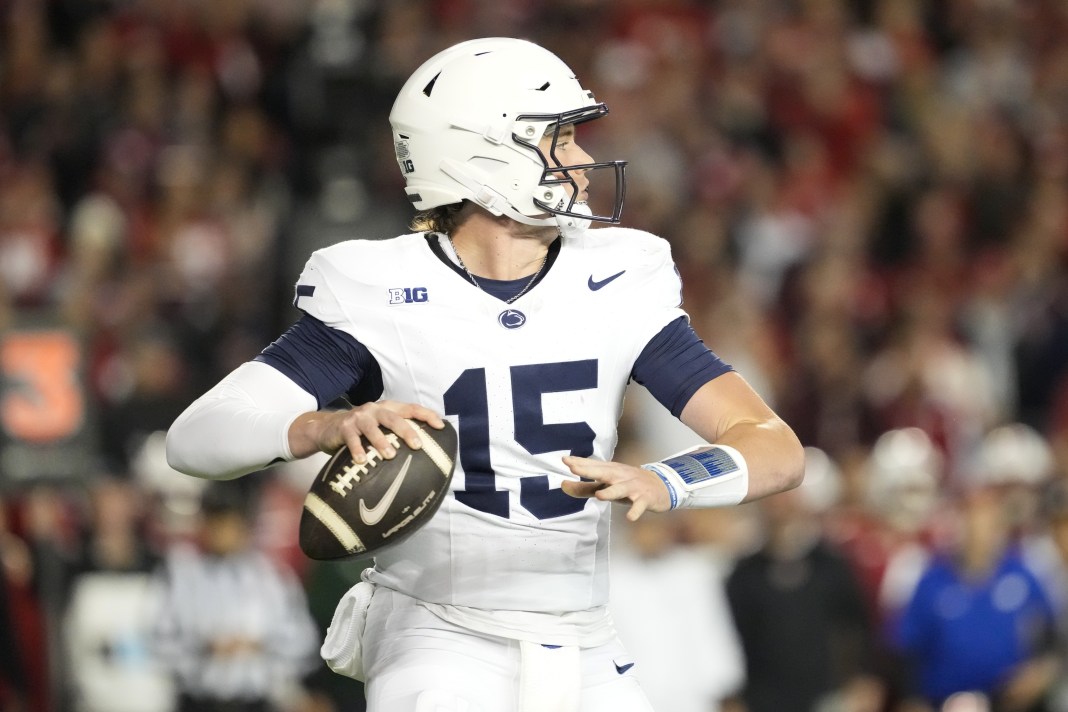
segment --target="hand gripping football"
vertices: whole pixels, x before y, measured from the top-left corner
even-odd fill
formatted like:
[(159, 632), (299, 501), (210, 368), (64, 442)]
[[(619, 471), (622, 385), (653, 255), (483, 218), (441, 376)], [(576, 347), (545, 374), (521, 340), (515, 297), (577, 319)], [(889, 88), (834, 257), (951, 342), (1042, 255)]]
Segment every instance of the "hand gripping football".
[(368, 557), (384, 547), (397, 543), (411, 535), (433, 516), (447, 492), (454, 469), (457, 450), (457, 433), (447, 420), (444, 429), (437, 430), (423, 423), (409, 420), (423, 441), (422, 449), (414, 450), (387, 428), (381, 428), (397, 453), (393, 459), (386, 459), (363, 438), (368, 462), (356, 466), (347, 446), (340, 448), (320, 470), (305, 499), (299, 529), (299, 545), (308, 558), (326, 561)]

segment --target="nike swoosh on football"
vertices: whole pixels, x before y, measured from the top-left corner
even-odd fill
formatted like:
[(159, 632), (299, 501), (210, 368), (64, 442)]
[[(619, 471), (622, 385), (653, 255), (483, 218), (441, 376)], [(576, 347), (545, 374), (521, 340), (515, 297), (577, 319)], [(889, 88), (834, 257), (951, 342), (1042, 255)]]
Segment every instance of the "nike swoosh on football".
[(596, 291), (602, 288), (625, 273), (626, 269), (619, 272), (604, 279), (596, 282), (591, 274), (588, 281), (588, 286), (591, 291)]
[(359, 503), (359, 509), (361, 518), (366, 525), (373, 526), (379, 523), (385, 515), (396, 496), (406, 476), (413, 456), (409, 454), (400, 471), (380, 501), (373, 508), (368, 508), (362, 498)]

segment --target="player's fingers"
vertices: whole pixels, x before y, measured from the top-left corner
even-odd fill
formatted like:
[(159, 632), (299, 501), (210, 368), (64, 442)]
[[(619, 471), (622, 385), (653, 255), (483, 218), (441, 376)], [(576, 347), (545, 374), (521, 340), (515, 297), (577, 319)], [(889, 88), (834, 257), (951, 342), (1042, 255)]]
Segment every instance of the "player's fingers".
[(562, 460), (572, 473), (578, 476), (603, 482), (607, 482), (610, 474), (613, 468), (613, 463), (581, 457), (573, 456), (564, 456)]
[(399, 414), (392, 411), (382, 411), (379, 423), (386, 427), (405, 442), (407, 446), (413, 449), (420, 449), (422, 446), (422, 441), (417, 430), (413, 427), (413, 423), (407, 418)]
[(352, 455), (353, 461), (357, 464), (361, 464), (365, 463), (367, 459), (366, 452), (363, 446), (360, 436), (357, 432), (355, 435), (345, 437), (344, 443)]
[(407, 417), (416, 419), (424, 422), (436, 429), (443, 429), (445, 425), (443, 418), (436, 412), (429, 408), (415, 404), (411, 404), (411, 408), (410, 413)]
[(385, 459), (392, 459), (396, 454), (395, 448), (386, 435), (379, 427), (375, 426), (364, 433), (371, 446)]
[(366, 450), (361, 439), (362, 431), (360, 426), (357, 421), (357, 415), (354, 411), (350, 411), (343, 419), (338, 426), (337, 430), (344, 445), (348, 448), (352, 455), (354, 462), (358, 464), (362, 464), (366, 462), (367, 456)]
[(598, 482), (564, 480), (562, 484), (562, 488), (565, 493), (572, 497), (579, 498), (589, 498), (594, 496), (598, 490), (605, 485)]
[(380, 403), (382, 409), (380, 413), (380, 422), (400, 437), (413, 449), (418, 449), (422, 447), (421, 438), (409, 420), (420, 420), (438, 429), (444, 428), (444, 423), (440, 416), (430, 409), (416, 404), (384, 401)]
[(632, 505), (625, 516), (631, 522), (638, 520), (643, 513), (647, 510), (647, 506), (646, 501), (642, 498), (633, 501)]
[(379, 427), (379, 423), (383, 422), (389, 428), (389, 423), (385, 423), (386, 418), (380, 419), (381, 414), (387, 411), (358, 410), (353, 412), (352, 417), (345, 423), (356, 431), (356, 440), (361, 435), (368, 441), (369, 445), (373, 448), (385, 459), (391, 459), (396, 453), (393, 446)]
[(627, 487), (625, 483), (620, 483), (608, 486), (601, 485), (595, 495), (597, 499), (604, 501), (615, 501), (629, 498), (631, 494), (631, 488)]

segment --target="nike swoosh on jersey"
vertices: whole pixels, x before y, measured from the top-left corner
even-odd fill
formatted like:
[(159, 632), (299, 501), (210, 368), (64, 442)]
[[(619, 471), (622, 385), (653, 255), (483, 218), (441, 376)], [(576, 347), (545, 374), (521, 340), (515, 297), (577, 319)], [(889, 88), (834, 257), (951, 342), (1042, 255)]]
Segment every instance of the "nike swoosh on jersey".
[(615, 668), (618, 674), (622, 675), (627, 671), (634, 666), (635, 662), (632, 662), (621, 665), (615, 662), (614, 664)]
[(597, 291), (624, 274), (627, 270), (623, 270), (602, 280), (598, 281), (594, 281), (592, 274), (590, 276), (588, 282), (588, 286), (591, 291)]
[(359, 509), (361, 518), (366, 525), (373, 526), (380, 522), (395, 498), (406, 476), (413, 455), (408, 455), (400, 471), (380, 501), (373, 508), (368, 508), (362, 498), (359, 503)]

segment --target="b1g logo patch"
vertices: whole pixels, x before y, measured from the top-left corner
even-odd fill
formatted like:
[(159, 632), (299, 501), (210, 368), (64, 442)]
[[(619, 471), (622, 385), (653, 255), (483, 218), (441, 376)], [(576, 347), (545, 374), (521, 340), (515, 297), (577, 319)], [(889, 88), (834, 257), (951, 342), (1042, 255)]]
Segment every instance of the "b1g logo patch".
[(424, 303), (428, 301), (428, 292), (426, 287), (406, 287), (404, 288), (391, 288), (388, 290), (389, 296), (389, 304), (418, 303)]
[(410, 157), (410, 150), (407, 136), (402, 135), (398, 135), (395, 145), (395, 152), (397, 159), (399, 165), (404, 174), (409, 174), (415, 172), (414, 164)]

